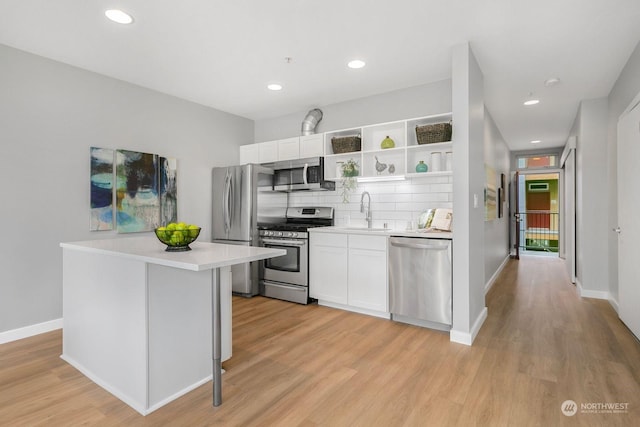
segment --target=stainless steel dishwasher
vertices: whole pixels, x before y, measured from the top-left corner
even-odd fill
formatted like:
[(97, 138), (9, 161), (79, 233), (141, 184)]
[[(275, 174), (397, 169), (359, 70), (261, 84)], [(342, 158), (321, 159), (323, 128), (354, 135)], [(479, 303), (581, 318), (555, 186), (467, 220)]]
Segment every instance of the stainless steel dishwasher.
[(393, 320), (411, 324), (445, 330), (449, 330), (452, 323), (452, 258), (451, 239), (442, 239), (403, 237), (391, 236), (389, 242), (389, 298), (390, 310)]

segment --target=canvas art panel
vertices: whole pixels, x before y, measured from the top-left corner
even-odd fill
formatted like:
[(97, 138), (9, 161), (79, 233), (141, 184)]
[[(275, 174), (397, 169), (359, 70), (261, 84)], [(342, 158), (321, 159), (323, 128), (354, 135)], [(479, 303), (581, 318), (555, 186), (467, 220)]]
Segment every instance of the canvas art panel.
[(491, 221), (497, 219), (497, 207), (498, 203), (497, 198), (497, 176), (495, 171), (491, 166), (485, 165), (486, 180), (485, 185), (485, 221)]
[(118, 149), (116, 153), (116, 217), (117, 231), (121, 233), (152, 231), (160, 222), (159, 171), (159, 156), (152, 154)]
[(160, 225), (165, 225), (172, 222), (177, 222), (177, 160), (173, 158), (160, 157), (159, 162), (160, 165), (159, 170), (160, 208)]
[(113, 207), (114, 157), (114, 150), (106, 148), (90, 147), (90, 231), (113, 230)]

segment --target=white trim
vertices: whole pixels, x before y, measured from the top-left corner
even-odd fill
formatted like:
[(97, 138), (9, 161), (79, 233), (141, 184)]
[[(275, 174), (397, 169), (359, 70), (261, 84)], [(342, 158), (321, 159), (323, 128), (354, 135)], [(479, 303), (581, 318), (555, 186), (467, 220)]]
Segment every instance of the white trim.
[(605, 291), (597, 291), (581, 289), (581, 294), (580, 296), (584, 298), (591, 298), (596, 299), (609, 300), (610, 296), (609, 292)]
[(577, 139), (576, 136), (572, 136), (568, 138), (568, 139), (561, 155), (560, 162), (560, 167), (563, 168), (566, 161), (566, 160), (570, 154), (570, 151), (576, 149), (577, 143), (576, 144)]
[(610, 296), (608, 300), (610, 304), (616, 312), (617, 313), (619, 314), (619, 305), (617, 300), (611, 296)]
[[(181, 390), (168, 397), (153, 405), (149, 406), (144, 415), (147, 415), (156, 410), (176, 399), (188, 393), (213, 379), (213, 375), (210, 375), (196, 382)], [(222, 369), (222, 374), (224, 374), (226, 370)]]
[(485, 306), (474, 323), (470, 333), (459, 331), (452, 329), (450, 332), (450, 341), (471, 346), (484, 322), (488, 316), (488, 310)]
[(0, 344), (6, 343), (37, 335), (55, 330), (62, 329), (63, 325), (63, 318), (57, 319), (32, 325), (7, 331), (0, 333)]
[(486, 295), (495, 283), (495, 282), (502, 271), (505, 267), (510, 258), (510, 255), (507, 255), (501, 264), (492, 276), (487, 282), (485, 285), (484, 290), (485, 297)]
[(391, 314), (387, 312), (382, 312), (375, 310), (368, 309), (356, 307), (352, 306), (323, 300), (318, 300), (317, 303), (318, 305), (336, 309), (358, 313), (386, 319), (391, 319)]
[(606, 291), (585, 290), (582, 286), (581, 282), (576, 277), (576, 287), (578, 294), (581, 298), (590, 298), (597, 299), (610, 300), (610, 293)]
[(64, 354), (59, 357), (72, 366), (96, 384), (104, 389), (138, 412), (142, 415), (146, 415), (150, 412), (145, 409), (143, 404), (135, 399), (132, 398), (118, 388), (114, 387), (107, 382), (103, 380), (81, 364)]

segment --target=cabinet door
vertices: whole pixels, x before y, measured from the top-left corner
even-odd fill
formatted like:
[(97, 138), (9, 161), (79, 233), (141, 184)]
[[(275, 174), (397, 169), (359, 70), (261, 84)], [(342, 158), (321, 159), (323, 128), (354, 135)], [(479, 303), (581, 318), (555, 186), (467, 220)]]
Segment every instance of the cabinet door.
[(319, 157), (324, 155), (324, 134), (313, 134), (315, 135), (301, 136), (300, 139), (300, 158)]
[(299, 158), (299, 137), (295, 137), (278, 141), (278, 160), (294, 160)]
[(388, 312), (387, 281), (387, 258), (386, 251), (374, 250), (355, 248), (350, 248), (348, 254), (349, 258), (348, 275), (348, 305), (363, 308), (384, 312)]
[(259, 149), (259, 163), (264, 163), (273, 162), (278, 160), (278, 141), (270, 141), (266, 142), (258, 143)]
[(260, 163), (260, 159), (259, 144), (249, 144), (247, 145), (240, 146), (240, 150), (239, 154), (240, 160), (240, 164), (256, 163)]
[(310, 244), (310, 275), (309, 292), (311, 297), (319, 300), (341, 304), (347, 304), (347, 247), (341, 247), (316, 245)]

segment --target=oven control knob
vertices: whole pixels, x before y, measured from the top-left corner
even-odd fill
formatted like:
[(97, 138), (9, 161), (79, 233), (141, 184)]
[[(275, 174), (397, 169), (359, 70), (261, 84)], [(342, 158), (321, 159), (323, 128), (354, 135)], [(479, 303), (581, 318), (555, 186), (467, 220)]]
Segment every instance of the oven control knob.
[(276, 232), (276, 234), (278, 237), (282, 237), (283, 236), (283, 232), (279, 231), (280, 232)]
[(292, 232), (291, 234), (290, 232), (290, 237), (294, 238), (298, 236), (298, 233), (296, 232)]

